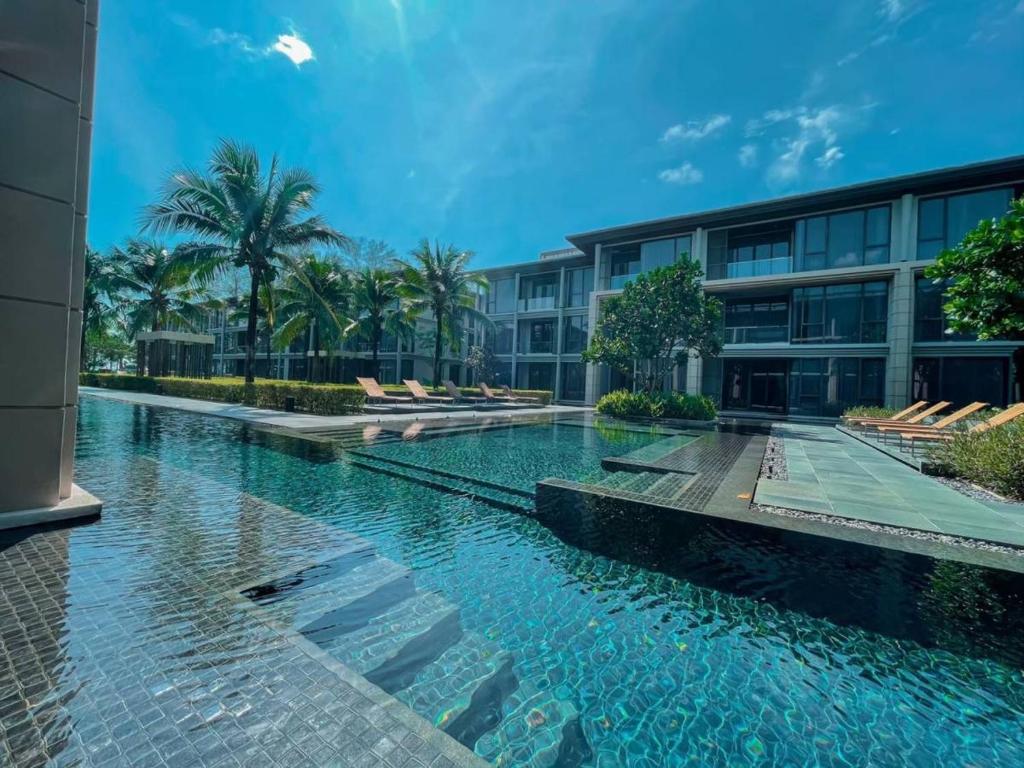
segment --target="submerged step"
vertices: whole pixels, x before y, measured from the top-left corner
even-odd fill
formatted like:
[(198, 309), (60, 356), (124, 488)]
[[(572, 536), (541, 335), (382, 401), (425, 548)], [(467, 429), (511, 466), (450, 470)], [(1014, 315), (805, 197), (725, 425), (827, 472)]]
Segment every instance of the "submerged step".
[(364, 542), (354, 543), (349, 550), (332, 559), (305, 568), (291, 575), (279, 578), (242, 591), (243, 595), (259, 605), (270, 605), (344, 575), (376, 555), (373, 547)]
[(479, 740), (497, 727), (502, 721), (504, 704), (507, 698), (518, 689), (520, 682), (513, 670), (513, 659), (509, 656), (492, 676), (488, 677), (472, 694), (468, 706), (459, 714), (450, 720), (442, 729), (469, 749), (473, 749)]
[(530, 684), (525, 684), (509, 698), (508, 711), (498, 728), (481, 739), (477, 751), (495, 764), (527, 766), (531, 768), (564, 768), (581, 765), (590, 759), (591, 750), (584, 736), (576, 708), (572, 703), (556, 698), (552, 690), (539, 690)]
[(423, 633), (408, 640), (398, 652), (365, 674), (366, 679), (388, 693), (393, 693), (408, 686), (422, 669), (435, 661), (449, 648), (457, 643), (463, 635), (458, 609), (451, 611)]
[(302, 627), (300, 633), (322, 646), (334, 638), (364, 627), (374, 618), (385, 612), (391, 607), (413, 595), (415, 591), (415, 585), (411, 574), (405, 573), (392, 578), (364, 595), (325, 613)]
[(466, 633), (460, 642), (450, 648), (436, 661), (423, 669), (411, 684), (399, 693), (399, 698), (438, 727), (443, 728), (450, 724), (469, 707), (474, 693), (511, 660), (511, 656), (494, 643), (475, 633)]

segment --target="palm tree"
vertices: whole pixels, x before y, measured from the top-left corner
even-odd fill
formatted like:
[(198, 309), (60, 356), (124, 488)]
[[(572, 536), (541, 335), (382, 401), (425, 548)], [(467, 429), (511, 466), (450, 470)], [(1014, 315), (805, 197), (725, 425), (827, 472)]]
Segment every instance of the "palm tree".
[(124, 249), (114, 248), (112, 256), (113, 276), (111, 280), (117, 290), (125, 292), (129, 303), (126, 315), (128, 332), (132, 336), (143, 330), (156, 331), (171, 328), (181, 328), (194, 331), (204, 318), (211, 304), (202, 287), (196, 282), (192, 259), (177, 252), (172, 253), (160, 243), (138, 239), (129, 240)]
[(439, 386), (441, 375), (442, 343), (446, 340), (453, 351), (459, 351), (465, 322), (470, 317), (489, 326), (491, 321), (475, 308), (478, 290), (486, 287), (487, 281), (483, 276), (466, 272), (472, 252), (462, 251), (451, 245), (443, 247), (435, 242), (433, 249), (425, 238), (410, 254), (413, 263), (402, 263), (402, 282), (401, 291), (406, 301), (406, 309), (411, 315), (432, 314), (435, 324), (433, 366), (433, 386)]
[[(259, 290), (258, 305), (257, 334), (257, 347), (262, 337), (266, 342), (266, 353), (267, 375), (270, 376), (272, 342), (276, 324), (276, 298), (277, 284), (264, 281)], [(248, 293), (241, 295), (230, 314), (231, 323), (236, 323), (248, 315), (248, 308), (250, 301)]]
[(80, 370), (87, 370), (86, 341), (88, 333), (100, 333), (108, 327), (113, 318), (120, 299), (113, 269), (110, 262), (98, 252), (86, 246), (85, 250), (84, 287), (82, 310), (82, 323), (80, 343)]
[(155, 232), (181, 232), (195, 235), (199, 240), (179, 246), (180, 251), (192, 259), (199, 275), (209, 276), (232, 265), (249, 269), (250, 283), (246, 338), (245, 381), (252, 383), (261, 285), (270, 285), (280, 265), (291, 262), (286, 250), (318, 245), (345, 245), (348, 238), (329, 227), (321, 217), (311, 213), (313, 200), (320, 190), (311, 174), (301, 169), (279, 170), (277, 155), (273, 156), (268, 171), (263, 173), (257, 153), (253, 148), (223, 139), (212, 155), (207, 174), (186, 169), (172, 175), (162, 200), (148, 207), (145, 214), (146, 225)]
[(352, 301), (353, 319), (346, 330), (346, 335), (352, 333), (369, 342), (372, 352), (372, 376), (379, 379), (379, 351), (384, 335), (388, 334), (400, 338), (406, 338), (413, 332), (413, 322), (400, 302), (401, 296), (401, 283), (395, 274), (384, 269), (366, 268), (355, 275), (353, 282)]
[(349, 284), (347, 274), (330, 261), (319, 260), (311, 254), (297, 261), (293, 269), (289, 271), (276, 289), (275, 318), (282, 321), (274, 334), (274, 347), (283, 351), (301, 334), (306, 333), (313, 353), (313, 361), (308, 371), (308, 378), (314, 382), (320, 379), (319, 371), (320, 351), (325, 344), (330, 348), (343, 334), (349, 297)]

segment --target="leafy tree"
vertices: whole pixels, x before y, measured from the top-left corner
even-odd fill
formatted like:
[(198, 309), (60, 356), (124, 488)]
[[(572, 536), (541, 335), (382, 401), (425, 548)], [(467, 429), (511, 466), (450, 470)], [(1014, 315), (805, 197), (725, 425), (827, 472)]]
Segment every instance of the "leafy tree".
[(478, 381), (482, 381), (489, 384), (493, 384), (497, 363), (497, 358), (488, 346), (472, 345), (468, 351), (466, 358), (464, 362), (467, 368), (473, 369), (476, 373), (476, 377)]
[(268, 170), (264, 173), (255, 149), (224, 139), (213, 152), (206, 175), (188, 168), (173, 174), (162, 199), (146, 209), (146, 225), (155, 232), (180, 232), (194, 235), (199, 239), (179, 246), (179, 251), (193, 261), (198, 274), (208, 277), (231, 267), (248, 269), (250, 284), (246, 336), (245, 381), (252, 382), (259, 311), (260, 286), (271, 284), (280, 266), (291, 262), (288, 251), (315, 245), (345, 245), (347, 238), (327, 225), (321, 217), (311, 213), (314, 199), (320, 190), (311, 174), (301, 169), (280, 170), (277, 155), (273, 156)]
[(673, 366), (683, 364), (690, 349), (704, 356), (718, 355), (722, 343), (719, 333), (721, 301), (703, 293), (700, 264), (684, 254), (675, 264), (642, 274), (626, 285), (623, 294), (602, 301), (599, 319), (587, 349), (582, 356), (586, 362), (607, 364), (627, 374), (636, 370), (643, 390), (649, 392), (660, 389), (665, 376)]
[(461, 251), (452, 245), (442, 247), (438, 242), (432, 247), (425, 238), (410, 254), (412, 261), (403, 263), (401, 292), (405, 299), (407, 311), (415, 316), (430, 314), (434, 322), (433, 385), (438, 387), (441, 377), (441, 363), (443, 344), (446, 340), (451, 350), (456, 353), (460, 349), (465, 321), (471, 318), (490, 326), (490, 319), (476, 309), (477, 291), (487, 286), (486, 279), (482, 276), (468, 272), (467, 268), (472, 252)]
[(91, 329), (88, 334), (89, 370), (94, 370), (103, 366), (108, 363), (113, 363), (117, 371), (123, 369), (125, 361), (133, 356), (134, 350), (121, 328), (112, 322), (105, 326)]
[(320, 260), (310, 255), (296, 262), (284, 277), (276, 289), (275, 318), (281, 322), (274, 334), (273, 341), (276, 349), (284, 350), (297, 338), (306, 333), (313, 356), (307, 377), (313, 381), (321, 381), (320, 352), (322, 348), (330, 348), (339, 341), (342, 335), (349, 302), (350, 286), (347, 274), (331, 261)]
[(111, 322), (120, 302), (114, 270), (110, 262), (98, 252), (86, 246), (85, 257), (84, 291), (82, 309), (82, 325), (80, 343), (80, 370), (87, 370), (87, 345), (90, 340), (98, 337)]
[(159, 242), (133, 239), (123, 248), (114, 248), (111, 258), (113, 274), (110, 278), (112, 288), (125, 295), (127, 330), (130, 337), (143, 330), (155, 331), (173, 328), (182, 328), (193, 332), (205, 316), (209, 305), (207, 294), (194, 280), (194, 265), (191, 259), (170, 251)]
[(366, 268), (354, 276), (351, 297), (353, 318), (346, 330), (346, 334), (352, 333), (368, 342), (371, 348), (373, 378), (379, 378), (379, 351), (385, 333), (400, 338), (408, 338), (414, 332), (414, 322), (401, 304), (401, 284), (395, 274), (386, 270)]
[[(1013, 201), (1007, 214), (998, 220), (983, 220), (954, 247), (940, 252), (935, 263), (926, 269), (926, 277), (947, 281), (945, 311), (949, 329), (954, 332), (974, 333), (982, 340), (1003, 339), (1024, 341), (1024, 197)], [(1017, 399), (1024, 399), (1024, 345), (1015, 351), (1014, 364), (1016, 375)]]
[(360, 272), (366, 269), (389, 269), (398, 258), (397, 252), (386, 241), (361, 237), (350, 240), (340, 251), (339, 260), (345, 268), (354, 271)]

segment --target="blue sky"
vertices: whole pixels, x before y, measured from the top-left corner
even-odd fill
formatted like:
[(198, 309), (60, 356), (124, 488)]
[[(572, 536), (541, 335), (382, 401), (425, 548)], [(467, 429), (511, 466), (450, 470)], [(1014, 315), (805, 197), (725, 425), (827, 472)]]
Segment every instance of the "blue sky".
[(269, 2), (258, 0), (106, 0), (101, 9), (89, 240), (101, 250), (136, 233), (141, 208), (154, 197), (172, 168), (203, 165), (218, 137), (234, 137), (314, 172), (324, 188), (319, 207), (335, 227), (350, 235), (385, 239), (404, 255), (423, 236), (475, 250), (477, 266), (531, 260), (541, 249), (562, 247), (568, 233), (1024, 152), (1024, 0), (848, 0), (841, 3), (653, 0), (474, 1), (376, 0)]

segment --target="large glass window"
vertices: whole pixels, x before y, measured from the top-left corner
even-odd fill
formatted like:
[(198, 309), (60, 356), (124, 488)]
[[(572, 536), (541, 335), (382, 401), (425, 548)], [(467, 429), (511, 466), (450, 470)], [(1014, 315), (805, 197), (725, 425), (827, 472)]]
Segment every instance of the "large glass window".
[(921, 200), (918, 205), (918, 238), (917, 259), (935, 259), (940, 251), (957, 245), (968, 231), (972, 229), (982, 220), (1002, 217), (1007, 211), (1014, 192), (1010, 187)]
[(920, 342), (954, 341), (973, 340), (977, 338), (974, 334), (962, 333), (946, 333), (946, 316), (943, 309), (945, 284), (920, 275), (916, 280), (915, 289), (914, 316), (915, 325), (914, 340)]
[(513, 351), (513, 332), (514, 330), (512, 321), (496, 321), (491, 329), (488, 329), (487, 334), (489, 344), (494, 354), (511, 354)]
[(555, 272), (520, 278), (520, 311), (546, 310), (556, 308), (560, 274)]
[(952, 402), (951, 409), (962, 407), (976, 401), (986, 402), (993, 406), (1002, 407), (1007, 406), (1009, 362), (1007, 358), (983, 357), (916, 357), (914, 361), (912, 385), (912, 399), (936, 402), (944, 400)]
[(788, 308), (788, 299), (784, 296), (752, 299), (738, 299), (726, 301), (724, 314), (726, 331), (724, 342), (729, 344), (787, 342), (789, 333)]
[(511, 313), (515, 310), (515, 278), (501, 278), (490, 281), (487, 297), (486, 311), (488, 314)]
[(549, 354), (555, 352), (555, 325), (557, 321), (553, 318), (540, 320), (524, 321), (520, 323), (519, 334), (519, 352), (526, 354)]
[(834, 358), (806, 358), (793, 360), (790, 371), (788, 408), (789, 414), (833, 417), (841, 415), (844, 410), (855, 405), (882, 405), (884, 401), (885, 358)]
[(512, 366), (511, 362), (498, 362), (494, 367), (494, 385), (499, 386), (506, 385), (513, 386), (512, 373)]
[(594, 269), (590, 267), (566, 270), (566, 286), (565, 307), (584, 307), (588, 305), (594, 284)]
[(588, 340), (588, 318), (585, 316), (567, 316), (564, 321), (564, 331), (562, 352), (568, 354), (576, 354), (581, 352), (586, 348)]
[(796, 271), (805, 271), (887, 263), (889, 259), (890, 231), (890, 205), (814, 217), (798, 221), (796, 225)]
[(683, 254), (690, 254), (692, 249), (692, 237), (688, 235), (683, 237), (662, 239), (641, 243), (641, 271), (646, 272), (660, 267), (672, 265)]
[(561, 374), (561, 400), (583, 401), (585, 397), (586, 364), (582, 363), (570, 362), (572, 363), (562, 363)]
[(886, 339), (888, 284), (882, 280), (874, 282), (798, 288), (793, 290), (793, 317), (792, 342), (812, 344), (837, 343), (883, 343)]
[(621, 245), (609, 246), (602, 249), (603, 272), (602, 277), (607, 277), (602, 281), (605, 289), (619, 289), (639, 273), (641, 264), (639, 243), (630, 243)]
[(709, 254), (708, 279), (734, 278), (787, 273), (791, 271), (791, 255), (792, 227), (773, 225), (769, 227), (745, 228), (740, 230), (712, 232), (709, 237)]
[(517, 369), (518, 387), (524, 389), (543, 390), (554, 391), (555, 363), (551, 362), (543, 363), (531, 362), (527, 363), (519, 363)]

